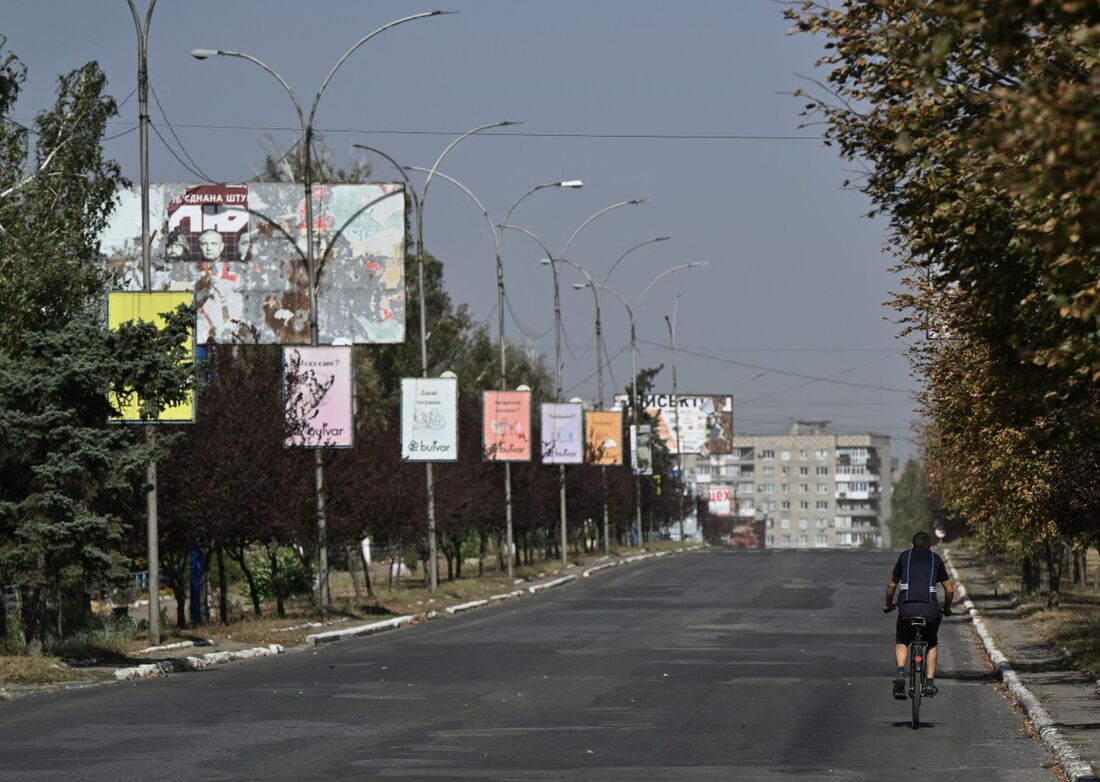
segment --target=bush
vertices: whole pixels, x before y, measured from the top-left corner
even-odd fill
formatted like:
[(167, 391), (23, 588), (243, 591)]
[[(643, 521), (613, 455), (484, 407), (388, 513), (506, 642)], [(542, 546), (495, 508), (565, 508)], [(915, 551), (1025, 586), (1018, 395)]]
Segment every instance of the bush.
[[(266, 551), (249, 557), (249, 565), (254, 577), (259, 599), (263, 601), (273, 599), (278, 591), (285, 597), (309, 593), (311, 589), (310, 577), (300, 557), (288, 548), (280, 548), (276, 553), (278, 566), (277, 583), (273, 582), (270, 560)], [(245, 581), (242, 585), (243, 593), (248, 600), (252, 597), (249, 584)]]

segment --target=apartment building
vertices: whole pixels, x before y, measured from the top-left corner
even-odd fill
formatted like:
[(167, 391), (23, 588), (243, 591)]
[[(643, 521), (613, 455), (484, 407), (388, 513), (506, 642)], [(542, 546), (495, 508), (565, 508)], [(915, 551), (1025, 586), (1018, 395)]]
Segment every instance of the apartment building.
[(767, 548), (839, 548), (890, 545), (885, 523), (890, 515), (893, 464), (888, 436), (871, 433), (857, 434), (834, 434), (828, 421), (795, 421), (787, 434), (735, 436), (731, 455), (695, 457), (685, 464), (688, 481), (696, 486), (696, 493), (705, 496), (710, 484), (725, 484), (732, 488), (731, 512), (737, 520), (764, 519), (765, 541)]

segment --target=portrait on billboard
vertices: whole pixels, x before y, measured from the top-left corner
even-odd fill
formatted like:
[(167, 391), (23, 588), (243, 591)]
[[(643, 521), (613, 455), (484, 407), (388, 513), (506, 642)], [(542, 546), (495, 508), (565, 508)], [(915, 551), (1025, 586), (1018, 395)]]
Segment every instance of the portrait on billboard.
[[(150, 241), (153, 257), (152, 290), (193, 290), (198, 313), (197, 344), (219, 343), (310, 344), (312, 323), (304, 194), (301, 185), (286, 183), (246, 184), (157, 184), (150, 189)], [(403, 342), (405, 331), (405, 288), (404, 271), (405, 201), (403, 187), (398, 184), (316, 185), (313, 190), (314, 249), (317, 284), (317, 343), (322, 344), (374, 344)], [(116, 290), (142, 290), (140, 202), (131, 188), (117, 193), (116, 209), (100, 237), (103, 259)]]

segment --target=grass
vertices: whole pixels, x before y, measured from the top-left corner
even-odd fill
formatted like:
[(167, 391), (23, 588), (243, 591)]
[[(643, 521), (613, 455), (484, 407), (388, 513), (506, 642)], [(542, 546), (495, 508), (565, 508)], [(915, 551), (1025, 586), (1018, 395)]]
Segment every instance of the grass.
[(66, 682), (99, 680), (109, 677), (105, 672), (71, 668), (64, 664), (60, 658), (51, 656), (0, 656), (0, 684), (32, 685), (53, 684)]

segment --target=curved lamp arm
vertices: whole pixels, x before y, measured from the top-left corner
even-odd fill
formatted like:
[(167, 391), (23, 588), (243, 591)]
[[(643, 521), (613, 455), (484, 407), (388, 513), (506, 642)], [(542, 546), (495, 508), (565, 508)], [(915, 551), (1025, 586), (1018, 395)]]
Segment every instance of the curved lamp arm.
[(657, 275), (643, 290), (636, 302), (635, 307), (640, 308), (641, 304), (649, 290), (660, 280), (672, 273), (685, 269), (702, 267), (707, 265), (707, 261), (700, 261), (679, 265), (671, 268)]
[(602, 215), (612, 210), (629, 205), (638, 205), (644, 202), (644, 198), (639, 199), (633, 199), (612, 204), (594, 213), (581, 223), (569, 238), (560, 254), (561, 257), (567, 257), (569, 248), (583, 228)]
[(419, 199), (415, 189), (412, 184), (403, 167), (393, 158), (386, 153), (379, 149), (365, 144), (355, 143), (353, 147), (362, 149), (380, 156), (389, 162), (396, 170), (403, 180), (408, 191), (413, 201), (414, 209), (419, 215)]
[(609, 269), (605, 275), (603, 281), (606, 284), (617, 265), (633, 252), (648, 245), (655, 243), (669, 240), (670, 236), (660, 236), (639, 243), (631, 247), (619, 256)]
[(421, 172), (436, 176), (454, 185), (464, 192), (476, 205), (488, 222), (495, 244), (499, 244), (499, 235), (496, 227), (489, 213), (482, 203), (467, 186), (453, 177), (437, 171), (423, 167), (413, 166), (405, 166), (406, 170)]
[(426, 170), (428, 174), (422, 189), (421, 204), (424, 204), (431, 181), (443, 159), (448, 155), (450, 151), (460, 143), (470, 137), (483, 131), (494, 128), (517, 125), (522, 123), (511, 121), (498, 121), (480, 126), (466, 132), (456, 138), (447, 145), (438, 157), (433, 165), (430, 169), (413, 169), (416, 170)]
[(242, 52), (223, 50), (193, 49), (191, 55), (196, 59), (203, 60), (213, 56), (235, 57), (254, 63), (276, 79), (284, 89), (291, 99), (297, 113), (303, 136), (307, 130), (307, 125), (304, 113), (296, 95), (285, 79), (272, 68), (255, 56)]
[(543, 189), (554, 188), (559, 188), (580, 189), (583, 185), (583, 180), (568, 180), (538, 184), (531, 188), (514, 201), (507, 211), (503, 223), (505, 225), (509, 224), (511, 214), (518, 206), (523, 201), (530, 195)]

